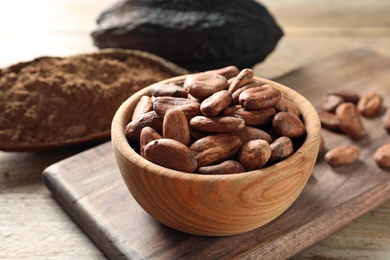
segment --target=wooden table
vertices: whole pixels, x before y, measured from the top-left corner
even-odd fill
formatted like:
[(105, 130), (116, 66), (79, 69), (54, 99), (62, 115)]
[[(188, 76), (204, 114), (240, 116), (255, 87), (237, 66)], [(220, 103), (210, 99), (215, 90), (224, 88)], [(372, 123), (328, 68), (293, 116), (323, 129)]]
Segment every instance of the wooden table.
[[(42, 183), (41, 174), (46, 167), (62, 159), (83, 151), (85, 147), (47, 153), (22, 153), (0, 152), (0, 259), (53, 258), (92, 259), (105, 259), (104, 255), (98, 248), (67, 215), (53, 198), (51, 194)], [(390, 58), (390, 2), (386, 0), (324, 1), (297, 0), (293, 1), (271, 0), (262, 1), (274, 15), (286, 34), (273, 53), (262, 63), (254, 67), (256, 75), (269, 78), (277, 77), (303, 65), (338, 52), (358, 47), (368, 48)], [(44, 55), (61, 56), (96, 51), (89, 34), (95, 27), (96, 16), (112, 1), (74, 0), (40, 1), (14, 0), (0, 3), (1, 14), (0, 19), (0, 67)], [(353, 258), (390, 259), (390, 200), (377, 209), (359, 218), (345, 227), (297, 255), (295, 259), (316, 258)]]

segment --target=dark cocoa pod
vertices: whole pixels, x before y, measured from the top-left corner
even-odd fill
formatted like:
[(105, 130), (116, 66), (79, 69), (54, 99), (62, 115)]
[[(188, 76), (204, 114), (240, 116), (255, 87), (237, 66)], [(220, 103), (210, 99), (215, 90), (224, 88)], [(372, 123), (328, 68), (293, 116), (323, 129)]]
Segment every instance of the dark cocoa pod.
[(199, 0), (173, 0), (169, 1), (145, 0), (127, 0), (117, 2), (103, 11), (97, 19), (98, 28), (91, 34), (95, 45), (99, 48), (115, 48), (143, 50), (157, 55), (164, 58), (192, 71), (202, 71), (234, 65), (241, 69), (249, 68), (262, 61), (273, 51), (283, 34), (282, 30), (273, 17), (264, 6), (253, 0), (217, 0), (213, 1)]

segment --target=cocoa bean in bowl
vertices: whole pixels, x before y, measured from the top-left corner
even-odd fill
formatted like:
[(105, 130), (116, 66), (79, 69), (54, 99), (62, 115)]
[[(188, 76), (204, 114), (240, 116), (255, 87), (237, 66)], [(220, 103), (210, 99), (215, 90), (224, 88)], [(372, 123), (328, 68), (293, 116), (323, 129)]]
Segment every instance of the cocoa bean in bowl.
[[(153, 84), (129, 97), (118, 109), (112, 121), (111, 136), (115, 157), (123, 179), (129, 191), (144, 210), (158, 221), (174, 229), (192, 234), (210, 236), (224, 236), (238, 234), (255, 229), (273, 220), (286, 211), (301, 193), (311, 175), (317, 157), (321, 139), (320, 131), (321, 127), (318, 115), (311, 103), (298, 93), (286, 86), (270, 80), (254, 76), (237, 88), (228, 88), (240, 72), (223, 76), (223, 69), (176, 77)], [(132, 112), (140, 110), (140, 106), (144, 107), (146, 96), (152, 100), (152, 105), (141, 114), (134, 117)], [(180, 96), (174, 96), (175, 91), (156, 91), (156, 89), (175, 89), (171, 86), (181, 87)], [(238, 99), (233, 99), (233, 93), (225, 93), (230, 91), (242, 91)], [(256, 97), (268, 104), (260, 106), (256, 105)], [(166, 93), (165, 96), (155, 96), (155, 93)], [(246, 92), (239, 88), (253, 89)]]

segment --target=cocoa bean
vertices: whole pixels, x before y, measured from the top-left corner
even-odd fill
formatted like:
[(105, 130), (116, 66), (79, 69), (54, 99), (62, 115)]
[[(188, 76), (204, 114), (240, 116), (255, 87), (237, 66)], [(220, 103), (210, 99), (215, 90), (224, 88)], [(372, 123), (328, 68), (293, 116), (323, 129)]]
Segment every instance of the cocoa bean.
[(253, 140), (247, 143), (243, 146), (239, 152), (238, 156), (238, 160), (244, 167), (248, 171), (259, 169), (263, 167), (268, 161), (271, 155), (271, 149), (269, 144), (266, 140), (256, 139), (258, 140)]
[(200, 174), (216, 175), (229, 174), (233, 174), (245, 172), (245, 168), (237, 161), (233, 160), (227, 160), (217, 164), (208, 166), (204, 166), (200, 167), (195, 171)]
[(336, 111), (337, 106), (345, 102), (344, 98), (340, 96), (336, 95), (329, 94), (323, 99), (320, 105), (321, 110), (327, 112), (334, 113), (335, 109)]
[(273, 87), (269, 85), (264, 85), (260, 87), (249, 88), (242, 92), (239, 96), (239, 104), (247, 110), (259, 110), (267, 108), (272, 107), (280, 101), (281, 95), (280, 91)]
[(279, 136), (285, 136), (290, 138), (294, 138), (303, 136), (306, 132), (305, 126), (298, 116), (291, 112), (277, 112), (272, 121), (272, 126), (275, 133)]
[(190, 141), (190, 131), (188, 122), (184, 112), (178, 109), (170, 109), (164, 116), (162, 129), (163, 137), (173, 139), (182, 143), (185, 145), (189, 145)]
[(178, 97), (183, 98), (187, 98), (188, 94), (188, 93), (184, 88), (174, 84), (156, 83), (152, 85), (150, 89), (151, 95), (155, 97), (164, 96)]
[(189, 121), (190, 127), (200, 131), (212, 133), (229, 133), (237, 131), (245, 127), (245, 123), (244, 119), (237, 117), (212, 117), (200, 116), (196, 116)]
[(347, 135), (351, 138), (357, 140), (362, 138), (366, 135), (366, 131), (363, 124), (360, 112), (358, 110), (355, 104), (350, 102), (347, 102), (342, 104), (338, 106), (335, 112), (336, 115), (340, 123), (340, 129)]
[(247, 89), (255, 87), (259, 87), (265, 84), (255, 80), (239, 88), (235, 91), (232, 94), (232, 99), (233, 97), (232, 104), (235, 105), (239, 104), (239, 95), (244, 91)]
[(192, 173), (197, 169), (197, 163), (195, 155), (187, 146), (175, 140), (169, 139), (158, 139), (150, 142), (144, 147), (144, 155), (146, 159), (161, 166), (169, 168), (174, 170)]
[(200, 103), (196, 101), (187, 98), (183, 98), (171, 97), (164, 96), (162, 97), (156, 97), (153, 102), (153, 109), (160, 117), (164, 117), (168, 110), (173, 109), (178, 109), (183, 111), (186, 116), (188, 120), (195, 116), (200, 114)]
[(222, 116), (238, 116), (244, 119), (246, 125), (254, 126), (258, 126), (266, 124), (272, 121), (273, 118), (276, 112), (274, 108), (270, 107), (265, 109), (257, 110), (247, 110), (241, 107), (241, 105), (236, 105), (234, 106), (230, 106), (223, 110), (221, 113)]
[(344, 145), (332, 149), (328, 151), (325, 155), (325, 160), (330, 166), (335, 167), (350, 165), (358, 160), (360, 156), (360, 151), (358, 147), (357, 146), (349, 145)]
[(232, 100), (232, 94), (227, 90), (222, 90), (213, 94), (202, 101), (200, 106), (200, 110), (203, 115), (208, 116), (215, 116), (224, 109), (228, 106), (229, 106)]
[(158, 132), (161, 132), (162, 128), (163, 120), (163, 118), (157, 115), (156, 111), (151, 111), (138, 116), (136, 120), (130, 122), (125, 128), (125, 133), (126, 137), (133, 141), (137, 141), (140, 139), (140, 135), (141, 131), (144, 127), (149, 126), (151, 127)]
[(233, 134), (239, 136), (242, 142), (242, 144), (245, 144), (252, 140), (261, 139), (265, 140), (269, 143), (273, 142), (271, 137), (266, 131), (250, 126), (245, 126), (243, 129), (235, 132), (233, 132)]
[(384, 127), (390, 135), (390, 108), (388, 108), (385, 114), (384, 119)]
[(223, 161), (236, 154), (240, 149), (242, 145), (241, 139), (237, 136), (228, 134), (217, 134), (215, 135), (210, 135), (200, 139), (191, 144), (188, 148), (195, 152), (196, 152), (196, 158), (198, 167), (214, 164)]
[(204, 72), (205, 73), (200, 73), (192, 74), (186, 77), (184, 84), (184, 88), (194, 97), (200, 100), (202, 100), (217, 92), (221, 90), (227, 89), (228, 85), (227, 79), (223, 76), (216, 74)]
[(319, 117), (322, 127), (332, 131), (340, 131), (340, 123), (336, 115), (332, 113), (323, 111), (319, 111), (318, 113)]
[(245, 85), (253, 81), (253, 77), (254, 75), (252, 70), (247, 68), (242, 70), (241, 70), (239, 74), (233, 79), (228, 88), (228, 89), (230, 93), (234, 93), (236, 90)]
[(341, 97), (343, 98), (345, 102), (350, 102), (356, 104), (357, 104), (360, 98), (360, 95), (356, 92), (351, 90), (345, 89), (338, 89), (330, 91), (327, 93), (331, 95), (336, 95)]
[(230, 79), (237, 76), (239, 74), (240, 70), (235, 66), (228, 66), (218, 69), (205, 71), (209, 73), (218, 74), (225, 77), (225, 78), (229, 80)]
[(374, 159), (378, 166), (381, 167), (390, 167), (390, 144), (386, 144), (381, 146), (375, 151), (374, 155)]
[(294, 101), (288, 96), (284, 93), (282, 91), (280, 100), (276, 105), (275, 103), (274, 107), (277, 112), (291, 112), (295, 114), (299, 117), (301, 116), (301, 113), (298, 107)]
[(269, 160), (271, 163), (275, 163), (281, 161), (286, 158), (290, 156), (294, 151), (293, 147), (293, 143), (291, 139), (287, 137), (283, 136), (278, 138), (275, 141), (270, 144), (271, 152), (271, 156)]
[(144, 157), (144, 149), (145, 145), (154, 140), (161, 139), (162, 137), (159, 133), (152, 128), (148, 126), (147, 126), (143, 128), (142, 129), (140, 135), (140, 155)]
[(357, 107), (361, 115), (365, 117), (371, 118), (377, 116), (381, 111), (383, 103), (383, 97), (379, 94), (375, 92), (368, 92), (361, 96), (361, 97), (358, 103), (357, 102)]
[(142, 114), (152, 111), (153, 107), (151, 97), (147, 96), (142, 96), (136, 106), (133, 112), (132, 117), (132, 121)]

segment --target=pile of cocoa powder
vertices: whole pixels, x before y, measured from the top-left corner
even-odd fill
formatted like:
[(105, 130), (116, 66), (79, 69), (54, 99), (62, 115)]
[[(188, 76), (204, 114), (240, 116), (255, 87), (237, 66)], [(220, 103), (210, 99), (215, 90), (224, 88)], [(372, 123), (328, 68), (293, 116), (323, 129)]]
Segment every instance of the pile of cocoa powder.
[(142, 56), (118, 52), (98, 52), (65, 57), (39, 57), (29, 62), (19, 63), (0, 70), (0, 109), (1, 113), (0, 122), (0, 150), (19, 150), (19, 147), (31, 147), (54, 143), (61, 143), (110, 130), (111, 121), (118, 107), (133, 93), (151, 84), (180, 74), (158, 62)]

